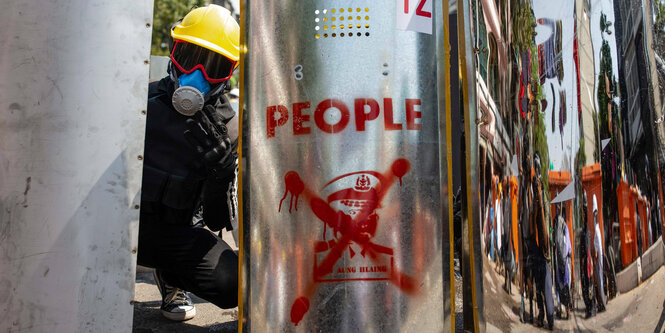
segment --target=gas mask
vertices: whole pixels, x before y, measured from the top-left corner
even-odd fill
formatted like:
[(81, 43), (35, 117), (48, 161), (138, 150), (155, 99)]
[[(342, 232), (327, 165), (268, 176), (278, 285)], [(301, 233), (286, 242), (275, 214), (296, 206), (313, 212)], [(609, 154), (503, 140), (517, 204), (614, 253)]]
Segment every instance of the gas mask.
[[(207, 102), (214, 103), (228, 85), (228, 81), (236, 67), (237, 62), (218, 52), (187, 41), (175, 39), (171, 51), (169, 68), (172, 81), (175, 83), (176, 89), (172, 97), (172, 104), (177, 111), (186, 116), (192, 116), (202, 109)], [(176, 34), (174, 29), (171, 34)]]
[(193, 116), (194, 114), (202, 109), (206, 101), (206, 96), (211, 90), (211, 86), (205, 78), (201, 70), (196, 70), (189, 74), (182, 74), (177, 79), (178, 87), (175, 91), (172, 97), (172, 103), (175, 109), (180, 113), (186, 116)]

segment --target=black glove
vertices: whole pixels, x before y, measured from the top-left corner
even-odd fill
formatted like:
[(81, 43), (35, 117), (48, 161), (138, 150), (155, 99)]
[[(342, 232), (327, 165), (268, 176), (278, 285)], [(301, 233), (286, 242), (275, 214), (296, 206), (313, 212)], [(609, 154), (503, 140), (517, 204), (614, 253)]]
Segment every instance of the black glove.
[(196, 151), (200, 156), (210, 175), (217, 179), (223, 179), (230, 173), (235, 173), (235, 164), (237, 157), (237, 139), (231, 143), (226, 126), (223, 121), (222, 116), (218, 114), (213, 106), (207, 104), (201, 112), (197, 112), (194, 116), (186, 121), (188, 129), (183, 133), (187, 141)]

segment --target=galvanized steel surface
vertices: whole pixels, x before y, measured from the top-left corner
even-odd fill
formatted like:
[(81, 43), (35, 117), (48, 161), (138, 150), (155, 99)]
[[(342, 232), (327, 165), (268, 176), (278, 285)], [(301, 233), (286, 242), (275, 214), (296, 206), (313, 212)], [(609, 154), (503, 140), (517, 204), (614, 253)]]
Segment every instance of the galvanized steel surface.
[(0, 18), (4, 27), (0, 32), (0, 100), (3, 108), (0, 114), (0, 310), (0, 331), (77, 332), (129, 332), (132, 324), (136, 250), (145, 115), (141, 113), (146, 104), (153, 1), (110, 1), (64, 0), (33, 2), (3, 0)]
[(361, 6), (351, 1), (294, 1), (278, 2), (248, 1), (246, 7), (245, 108), (248, 130), (246, 134), (247, 163), (245, 190), (245, 267), (248, 279), (245, 294), (245, 325), (253, 331), (440, 331), (444, 329), (443, 314), (444, 298), (448, 298), (448, 271), (442, 273), (443, 254), (442, 229), (447, 230), (447, 210), (442, 214), (440, 205), (439, 108), (437, 65), (437, 29), (434, 35), (396, 30), (394, 5), (367, 3)]
[[(475, 61), (466, 67), (475, 71), (478, 107), (478, 134), (471, 137), (478, 140), (478, 163), (472, 166), (478, 177), (480, 205), (473, 210), (483, 217), (473, 225), (483, 231), (474, 238), (482, 244), (482, 251), (473, 257), (482, 261), (482, 294), (487, 330), (516, 331), (533, 329), (532, 325), (520, 323), (520, 315), (538, 317), (529, 311), (529, 301), (538, 292), (544, 293), (565, 317), (568, 309), (572, 318), (552, 321), (555, 329), (592, 330), (600, 324), (607, 330), (630, 330), (633, 325), (615, 300), (622, 277), (638, 283), (641, 274), (630, 267), (648, 251), (662, 235), (665, 212), (663, 205), (663, 175), (665, 159), (664, 84), (665, 0), (614, 0), (553, 2), (544, 0), (529, 0), (510, 3), (490, 0), (469, 0), (472, 30), (465, 35), (472, 40), (473, 52), (466, 55)], [(516, 279), (506, 285), (503, 267), (510, 266), (512, 252), (516, 262)], [(662, 320), (641, 316), (639, 324), (661, 329)], [(575, 309), (588, 310), (590, 316), (598, 309), (608, 309), (602, 316), (587, 320)], [(548, 272), (555, 292), (538, 285), (548, 279), (543, 272)], [(649, 260), (642, 272), (651, 274), (659, 265)], [(586, 231), (590, 237), (589, 254), (581, 247)], [(518, 176), (511, 171), (510, 162), (518, 161)], [(549, 245), (539, 232), (535, 228), (548, 231)], [(584, 293), (606, 304), (594, 305)], [(540, 169), (533, 164), (537, 153), (541, 163)], [(585, 288), (591, 266), (595, 272)], [(501, 287), (512, 286), (512, 296)], [(543, 204), (536, 204), (539, 191)], [(565, 296), (568, 291), (572, 296), (569, 302)], [(592, 258), (588, 270), (586, 258)]]

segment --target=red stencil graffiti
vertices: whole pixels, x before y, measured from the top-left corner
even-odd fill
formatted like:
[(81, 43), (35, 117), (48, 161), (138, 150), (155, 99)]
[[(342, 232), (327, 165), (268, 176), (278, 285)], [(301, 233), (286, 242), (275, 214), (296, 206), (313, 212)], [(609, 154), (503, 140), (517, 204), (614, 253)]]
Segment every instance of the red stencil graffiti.
[[(410, 162), (405, 159), (396, 159), (387, 172), (362, 171), (345, 174), (337, 177), (325, 184), (321, 194), (317, 194), (307, 187), (297, 172), (289, 170), (284, 177), (286, 190), (278, 208), (280, 212), (285, 199), (290, 193), (289, 212), (298, 211), (298, 202), (301, 195), (308, 204), (312, 211), (324, 224), (323, 239), (314, 243), (314, 258), (313, 279), (308, 285), (303, 294), (295, 300), (291, 309), (291, 321), (297, 326), (309, 309), (309, 300), (316, 291), (316, 285), (321, 282), (355, 281), (375, 281), (386, 280), (391, 282), (403, 292), (414, 295), (418, 289), (414, 279), (394, 268), (393, 249), (373, 242), (379, 220), (377, 210), (388, 191), (397, 180), (402, 186), (402, 179), (410, 169)], [(327, 235), (332, 235), (329, 240)]]

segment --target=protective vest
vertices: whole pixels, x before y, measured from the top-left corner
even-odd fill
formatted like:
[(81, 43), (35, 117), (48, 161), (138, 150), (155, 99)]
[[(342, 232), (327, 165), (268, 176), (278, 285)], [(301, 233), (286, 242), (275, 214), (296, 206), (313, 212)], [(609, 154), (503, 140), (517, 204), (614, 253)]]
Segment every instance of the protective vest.
[[(230, 182), (211, 181), (200, 158), (186, 140), (183, 134), (187, 129), (186, 122), (189, 117), (178, 113), (171, 104), (171, 97), (175, 88), (171, 79), (167, 77), (159, 81), (151, 83), (149, 87), (144, 156), (144, 163), (141, 200), (142, 202), (141, 219), (150, 222), (184, 225), (192, 224), (192, 219), (196, 211), (200, 211), (203, 192), (216, 197), (226, 194)], [(223, 227), (229, 224), (229, 214), (225, 212), (216, 215), (205, 224)], [(234, 114), (226, 99), (222, 96), (222, 110), (218, 110), (227, 123)], [(217, 212), (219, 207), (208, 207), (210, 212)], [(228, 178), (232, 180), (235, 176), (232, 169)], [(221, 198), (222, 203), (228, 201)]]

